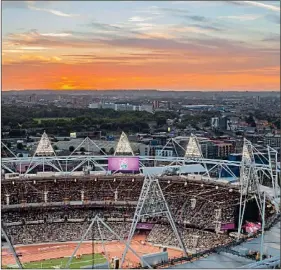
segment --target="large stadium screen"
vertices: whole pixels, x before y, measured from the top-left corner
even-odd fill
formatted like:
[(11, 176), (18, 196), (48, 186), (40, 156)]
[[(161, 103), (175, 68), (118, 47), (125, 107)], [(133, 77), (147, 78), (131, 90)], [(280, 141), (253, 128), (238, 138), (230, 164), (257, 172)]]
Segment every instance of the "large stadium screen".
[(70, 132), (70, 138), (77, 138), (77, 136), (76, 132), (72, 132), (71, 134)]
[(139, 171), (139, 158), (137, 157), (112, 157), (108, 158), (108, 170), (113, 171), (121, 171), (119, 172), (126, 171)]

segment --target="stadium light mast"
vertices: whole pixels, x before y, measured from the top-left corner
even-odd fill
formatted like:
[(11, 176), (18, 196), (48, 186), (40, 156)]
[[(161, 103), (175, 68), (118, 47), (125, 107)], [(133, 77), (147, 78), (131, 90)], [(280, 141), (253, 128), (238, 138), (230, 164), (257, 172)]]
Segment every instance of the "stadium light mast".
[(129, 142), (127, 135), (123, 132), (122, 133), (119, 140), (115, 151), (114, 156), (116, 155), (129, 154), (133, 156), (134, 156), (134, 153)]
[(59, 171), (63, 171), (60, 163), (53, 148), (46, 132), (44, 131), (38, 144), (35, 152), (34, 153), (34, 154), (24, 175), (25, 175), (31, 170), (38, 166), (42, 162), (35, 162), (35, 165), (32, 164), (35, 157), (37, 156), (42, 157), (43, 172), (44, 172), (45, 164), (45, 157), (50, 156), (55, 156), (55, 158), (59, 166), (59, 168), (57, 167), (49, 161), (46, 162), (47, 165), (50, 165)]
[(183, 251), (185, 256), (187, 256), (186, 248), (179, 234), (172, 216), (167, 203), (165, 199), (161, 188), (158, 179), (154, 178), (149, 175), (147, 175), (144, 180), (143, 186), (141, 192), (136, 208), (130, 230), (128, 235), (127, 244), (122, 256), (121, 263), (121, 268), (125, 260), (126, 255), (137, 226), (138, 222), (143, 218), (155, 216), (166, 216), (178, 241), (180, 246)]
[[(260, 216), (263, 217), (262, 208), (262, 204), (263, 206), (260, 190), (260, 185), (258, 177), (253, 149), (252, 143), (245, 138), (244, 137), (244, 141), (242, 153), (242, 162), (240, 174), (240, 200), (239, 211), (238, 230), (238, 234), (237, 236), (240, 240), (240, 237), (244, 216), (246, 205), (249, 199), (254, 197), (256, 201), (258, 208), (259, 208)], [(261, 221), (264, 222), (264, 220)]]
[(184, 158), (187, 159), (193, 159), (202, 163), (206, 171), (208, 178), (210, 178), (209, 172), (206, 163), (202, 161), (204, 158), (201, 149), (198, 139), (195, 135), (191, 133), (188, 144), (187, 145)]

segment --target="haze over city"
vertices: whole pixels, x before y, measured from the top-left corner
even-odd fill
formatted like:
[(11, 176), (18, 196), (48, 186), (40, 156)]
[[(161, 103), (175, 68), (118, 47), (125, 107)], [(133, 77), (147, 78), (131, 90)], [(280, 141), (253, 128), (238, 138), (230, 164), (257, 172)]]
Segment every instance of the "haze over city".
[(280, 91), (280, 1), (274, 1), (209, 1), (140, 2), (136, 1), (117, 2), (107, 1), (70, 2), (54, 1), (4, 1), (2, 5), (2, 69), (2, 90), (42, 89), (53, 90), (136, 89), (224, 91)]

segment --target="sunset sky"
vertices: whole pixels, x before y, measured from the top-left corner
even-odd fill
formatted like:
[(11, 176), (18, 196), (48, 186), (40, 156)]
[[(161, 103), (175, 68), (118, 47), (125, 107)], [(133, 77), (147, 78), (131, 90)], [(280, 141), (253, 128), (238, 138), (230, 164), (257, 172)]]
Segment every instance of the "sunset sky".
[(41, 89), (146, 89), (173, 90), (266, 90), (280, 90), (280, 1), (274, 1), (213, 1), (209, 2), (187, 1), (161, 2), (145, 1), (141, 2), (133, 1), (115, 2), (105, 1), (101, 2), (87, 1), (15, 1), (11, 2), (3, 1), (2, 8), (2, 90)]

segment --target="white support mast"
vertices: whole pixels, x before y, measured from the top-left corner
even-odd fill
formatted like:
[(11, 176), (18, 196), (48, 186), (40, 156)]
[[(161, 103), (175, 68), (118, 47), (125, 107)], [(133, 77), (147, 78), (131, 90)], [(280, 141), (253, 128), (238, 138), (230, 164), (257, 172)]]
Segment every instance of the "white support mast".
[(127, 241), (127, 245), (123, 253), (121, 264), (121, 268), (124, 262), (127, 252), (136, 229), (138, 222), (144, 218), (148, 217), (159, 216), (167, 218), (178, 241), (180, 246), (183, 251), (185, 256), (187, 256), (186, 249), (178, 231), (170, 211), (167, 203), (164, 197), (161, 187), (160, 187), (158, 179), (153, 178), (150, 176), (146, 176), (136, 208), (133, 220), (128, 237)]
[(193, 159), (202, 163), (206, 171), (207, 176), (210, 178), (209, 172), (206, 163), (202, 161), (204, 159), (198, 139), (194, 134), (191, 134), (186, 148), (185, 155), (185, 159)]
[(128, 139), (127, 135), (126, 135), (123, 131), (121, 135), (115, 151), (114, 156), (117, 155), (130, 155), (134, 156), (134, 154)]
[[(276, 150), (269, 146), (267, 146), (268, 154), (268, 158), (270, 170), (270, 173), (272, 182), (272, 186), (274, 193), (274, 199), (276, 203), (278, 199), (278, 195), (280, 195), (280, 187), (278, 181), (278, 175), (280, 178), (280, 167), (278, 171), (278, 153)], [(279, 208), (278, 211), (280, 210)]]
[(1, 233), (4, 237), (6, 240), (10, 250), (17, 264), (19, 269), (23, 269), (22, 263), (21, 262), (14, 247), (9, 238), (4, 229), (3, 223), (1, 221)]
[[(97, 215), (93, 218), (91, 223), (82, 237), (80, 241), (73, 252), (66, 265), (65, 269), (70, 269), (71, 261), (72, 263), (73, 258), (79, 249), (82, 243), (94, 225), (96, 225), (99, 233), (99, 239), (103, 240), (102, 241), (102, 246), (105, 252), (107, 261), (108, 263), (111, 259), (109, 258), (105, 248), (105, 240), (106, 240), (103, 233), (102, 234), (101, 225), (117, 238), (121, 243), (125, 244), (126, 248), (127, 248), (135, 255), (139, 258), (141, 262), (149, 268), (151, 268), (150, 264), (149, 264), (143, 259), (129, 246), (128, 245), (120, 236), (120, 235), (112, 230), (109, 225), (104, 222), (98, 215)], [(94, 240), (96, 239), (92, 239), (93, 243), (94, 246)]]
[[(240, 237), (243, 222), (246, 205), (249, 199), (255, 198), (258, 207), (260, 212), (260, 216), (263, 217), (262, 210), (262, 200), (260, 190), (260, 185), (258, 177), (253, 149), (251, 142), (244, 138), (244, 142), (242, 156), (242, 162), (240, 174), (240, 204), (239, 209), (238, 232), (238, 240)], [(261, 221), (264, 222), (264, 220)]]

